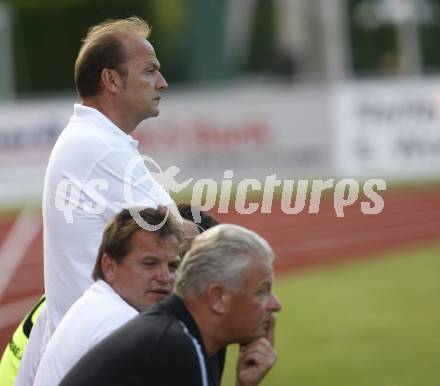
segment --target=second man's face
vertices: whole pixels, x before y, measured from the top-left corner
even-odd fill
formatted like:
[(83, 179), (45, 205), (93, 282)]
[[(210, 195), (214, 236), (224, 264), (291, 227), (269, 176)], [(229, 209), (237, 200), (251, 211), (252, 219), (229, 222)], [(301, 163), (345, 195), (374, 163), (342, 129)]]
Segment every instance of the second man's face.
[(178, 250), (178, 240), (173, 236), (165, 238), (159, 242), (158, 237), (149, 231), (138, 230), (131, 236), (132, 250), (119, 264), (116, 264), (109, 283), (120, 296), (129, 304), (140, 312), (158, 301), (162, 300), (170, 294), (175, 281), (175, 273), (179, 265)]
[(272, 292), (273, 272), (271, 263), (262, 259), (256, 259), (254, 258), (245, 269), (243, 273), (243, 283), (242, 287), (232, 298), (228, 324), (231, 331), (231, 338), (234, 342), (247, 343), (267, 334), (272, 318), (272, 314), (281, 310), (281, 305), (278, 299)]

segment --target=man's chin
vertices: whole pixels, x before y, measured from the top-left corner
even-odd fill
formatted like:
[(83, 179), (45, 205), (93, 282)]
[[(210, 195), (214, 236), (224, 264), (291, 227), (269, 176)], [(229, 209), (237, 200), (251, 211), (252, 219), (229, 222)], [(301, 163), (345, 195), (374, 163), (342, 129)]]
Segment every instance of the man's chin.
[(159, 114), (159, 109), (154, 109), (151, 111), (145, 112), (145, 113), (142, 118), (140, 123), (141, 123), (150, 118), (153, 118), (158, 116)]
[(148, 295), (148, 299), (150, 304), (152, 305), (158, 302), (163, 300), (168, 297), (168, 294), (156, 292), (150, 292)]
[(158, 116), (160, 111), (158, 107), (156, 107), (151, 110), (153, 111), (151, 111), (149, 116), (152, 117), (156, 117)]
[(266, 331), (262, 328), (259, 329), (259, 330), (254, 333), (249, 335), (249, 336), (242, 337), (237, 343), (246, 345), (266, 335)]

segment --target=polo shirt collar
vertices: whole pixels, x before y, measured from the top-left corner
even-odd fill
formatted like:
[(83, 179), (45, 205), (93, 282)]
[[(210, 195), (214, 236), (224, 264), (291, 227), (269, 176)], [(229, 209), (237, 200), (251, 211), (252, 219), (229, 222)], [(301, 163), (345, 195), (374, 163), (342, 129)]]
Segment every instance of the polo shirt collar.
[(77, 103), (74, 103), (74, 112), (73, 116), (79, 119), (91, 121), (97, 124), (99, 128), (101, 128), (108, 132), (109, 131), (122, 139), (137, 149), (138, 142), (130, 135), (126, 133), (118, 127), (109, 119), (97, 109)]

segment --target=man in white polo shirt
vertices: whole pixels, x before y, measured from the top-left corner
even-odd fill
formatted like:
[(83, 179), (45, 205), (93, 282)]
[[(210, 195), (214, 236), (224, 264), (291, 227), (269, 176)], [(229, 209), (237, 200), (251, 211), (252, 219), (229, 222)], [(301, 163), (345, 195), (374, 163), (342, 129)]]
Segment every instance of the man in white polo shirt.
[(147, 207), (168, 206), (172, 200), (162, 187), (154, 180), (140, 158), (136, 142), (130, 135), (140, 122), (159, 113), (158, 106), (161, 92), (167, 88), (167, 83), (159, 71), (160, 65), (152, 45), (146, 40), (150, 32), (148, 25), (137, 17), (123, 20), (105, 22), (90, 29), (79, 52), (75, 65), (75, 80), (81, 103), (74, 106), (74, 114), (54, 146), (46, 172), (43, 201), (44, 237), (44, 275), (50, 333), (52, 334), (61, 319), (73, 303), (92, 282), (90, 275), (105, 224), (124, 206), (138, 204)]
[(179, 262), (178, 249), (182, 238), (181, 227), (171, 215), (167, 217), (163, 211), (147, 208), (138, 213), (146, 223), (153, 225), (164, 224), (156, 231), (146, 231), (137, 224), (128, 210), (121, 211), (106, 227), (93, 272), (94, 282), (72, 306), (61, 321), (52, 337), (40, 362), (33, 386), (56, 386), (70, 369), (89, 349), (126, 322), (151, 305), (167, 297), (171, 292)]
[[(160, 65), (153, 47), (148, 41), (150, 29), (146, 22), (136, 17), (126, 19), (107, 21), (90, 28), (84, 40), (75, 63), (75, 83), (82, 103), (74, 105), (74, 114), (55, 144), (46, 172), (43, 197), (44, 255), (44, 278), (47, 303), (47, 321), (44, 336), (31, 333), (30, 341), (37, 340), (42, 351), (62, 318), (69, 308), (93, 282), (90, 274), (92, 270), (105, 224), (124, 207), (136, 205), (146, 207), (168, 206), (177, 215), (173, 201), (163, 188), (155, 181), (141, 160), (137, 147), (137, 142), (130, 135), (142, 120), (159, 115), (160, 94), (168, 86), (160, 71)], [(40, 352), (25, 350), (23, 361), (30, 355), (32, 364), (28, 367), (32, 373), (38, 364)], [(32, 385), (33, 374), (21, 374), (21, 367), (15, 385)]]

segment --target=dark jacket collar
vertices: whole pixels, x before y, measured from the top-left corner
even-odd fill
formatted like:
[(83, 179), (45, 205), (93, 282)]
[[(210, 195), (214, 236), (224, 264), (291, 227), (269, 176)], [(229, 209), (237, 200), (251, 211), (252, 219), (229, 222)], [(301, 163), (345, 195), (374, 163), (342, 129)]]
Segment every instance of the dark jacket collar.
[(216, 354), (210, 358), (208, 358), (202, 337), (199, 329), (194, 319), (181, 298), (175, 294), (171, 294), (162, 304), (172, 312), (187, 328), (189, 332), (200, 344), (206, 363), (211, 385), (220, 385), (224, 366), (226, 350), (222, 349)]
[(177, 294), (172, 294), (164, 301), (164, 305), (171, 309), (178, 319), (182, 321), (187, 328), (190, 333), (199, 343), (202, 348), (205, 359), (207, 356), (203, 340), (199, 329), (194, 319), (182, 300)]

